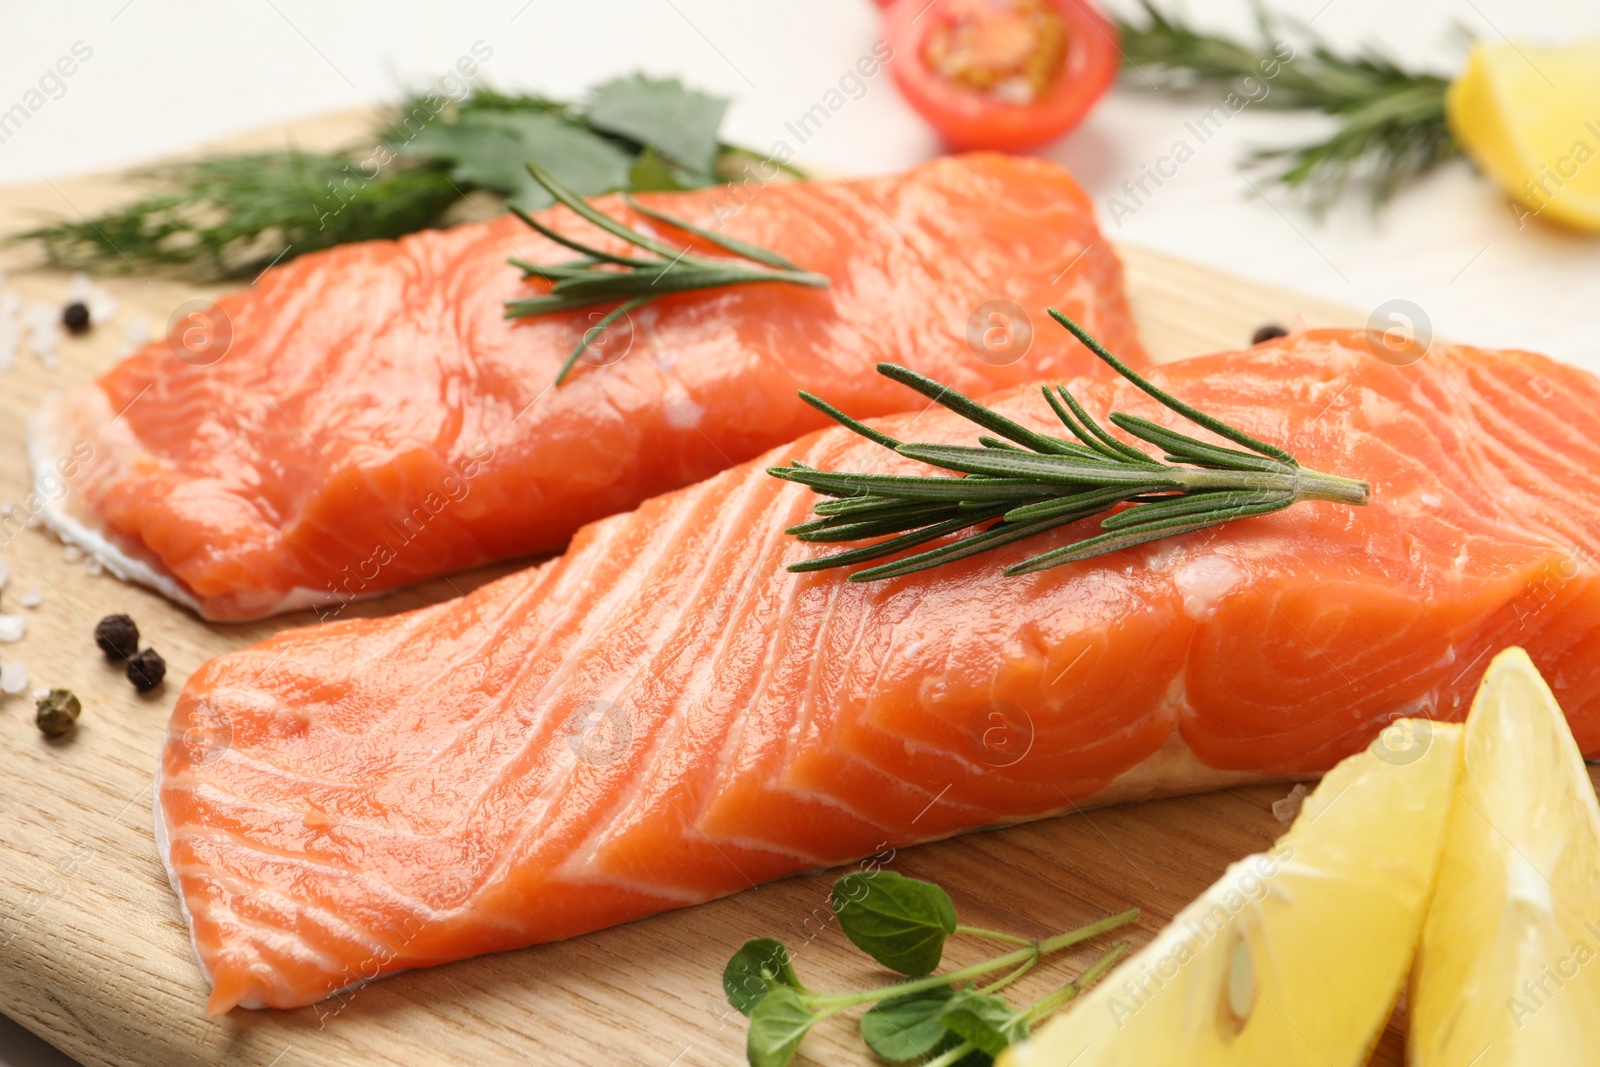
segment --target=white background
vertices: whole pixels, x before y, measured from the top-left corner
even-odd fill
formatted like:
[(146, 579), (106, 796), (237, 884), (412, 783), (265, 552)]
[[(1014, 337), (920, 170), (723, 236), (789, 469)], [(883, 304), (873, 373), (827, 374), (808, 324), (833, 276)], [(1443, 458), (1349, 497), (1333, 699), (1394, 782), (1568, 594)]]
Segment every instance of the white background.
[[(764, 150), (787, 135), (783, 125), (810, 109), (875, 42), (880, 16), (869, 0), (528, 0), (440, 5), (302, 0), (234, 0), (226, 4), (153, 0), (76, 0), (43, 4), (0, 0), (0, 112), (20, 100), (49, 66), (81, 40), (94, 54), (0, 151), (0, 184), (120, 166), (242, 129), (320, 111), (393, 100), (403, 88), (430, 83), (480, 40), (494, 50), (483, 74), (492, 85), (573, 96), (609, 76), (636, 70), (682, 76), (697, 86), (735, 98), (727, 123), (729, 139)], [(1374, 216), (1357, 200), (1320, 221), (1256, 174), (1252, 185), (1236, 166), (1251, 147), (1289, 143), (1325, 130), (1324, 119), (1246, 109), (1131, 216), (1114, 225), (1105, 207), (1125, 181), (1166, 153), (1210, 102), (1152, 97), (1122, 88), (1105, 101), (1082, 128), (1047, 154), (1071, 167), (1099, 203), (1107, 234), (1370, 310), (1391, 299), (1409, 300), (1424, 310), (1437, 334), (1475, 343), (1533, 348), (1600, 371), (1600, 242), (1533, 223), (1520, 230), (1504, 199), (1465, 163), (1450, 164)], [(1376, 44), (1406, 64), (1453, 73), (1464, 52), (1451, 40), (1454, 26), (1486, 39), (1555, 43), (1600, 33), (1600, 6), (1589, 0), (1265, 0), (1341, 47)], [(936, 142), (882, 74), (799, 150), (798, 163), (858, 172), (895, 171), (937, 152)], [(0, 1067), (68, 1063), (0, 1018)], [(1252, 24), (1244, 3), (1190, 1), (1187, 10), (1200, 24), (1245, 34)]]

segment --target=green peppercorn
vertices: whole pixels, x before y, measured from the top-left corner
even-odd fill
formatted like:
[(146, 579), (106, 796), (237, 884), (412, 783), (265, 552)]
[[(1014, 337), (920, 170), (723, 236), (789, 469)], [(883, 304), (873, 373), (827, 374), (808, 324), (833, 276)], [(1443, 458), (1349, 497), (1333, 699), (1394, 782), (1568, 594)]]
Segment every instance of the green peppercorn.
[(82, 710), (80, 701), (70, 690), (56, 688), (36, 701), (36, 723), (39, 729), (46, 737), (59, 738), (72, 731)]

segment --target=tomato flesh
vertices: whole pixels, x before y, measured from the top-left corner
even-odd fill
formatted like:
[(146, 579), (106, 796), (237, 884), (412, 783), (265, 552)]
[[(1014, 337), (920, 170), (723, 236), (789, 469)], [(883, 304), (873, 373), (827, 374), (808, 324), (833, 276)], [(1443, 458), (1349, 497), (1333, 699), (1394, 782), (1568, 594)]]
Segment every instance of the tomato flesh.
[(949, 0), (950, 16), (932, 26), (924, 39), (920, 60), (928, 68), (951, 82), (1008, 103), (1026, 104), (1043, 97), (1059, 74), (1065, 50), (1065, 21), (1042, 0), (1017, 0), (1000, 6), (982, 0)]
[(1082, 0), (896, 0), (887, 17), (886, 36), (895, 53), (889, 67), (908, 102), (956, 149), (1024, 150), (1052, 141), (1076, 125), (1111, 84), (1119, 63), (1115, 28)]

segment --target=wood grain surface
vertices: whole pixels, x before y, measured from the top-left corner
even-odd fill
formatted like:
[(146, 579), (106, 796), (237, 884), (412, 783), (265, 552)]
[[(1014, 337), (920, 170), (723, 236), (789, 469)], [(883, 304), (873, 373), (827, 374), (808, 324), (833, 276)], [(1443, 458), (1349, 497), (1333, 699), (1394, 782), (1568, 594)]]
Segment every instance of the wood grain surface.
[[(881, 979), (830, 922), (827, 893), (839, 871), (786, 879), (726, 899), (576, 939), (401, 975), (311, 1008), (287, 1012), (238, 1010), (218, 1021), (204, 1017), (205, 987), (153, 841), (151, 784), (166, 720), (181, 684), (204, 660), (310, 618), (302, 615), (247, 626), (213, 627), (141, 589), (92, 572), (40, 529), (0, 536), (13, 575), (2, 606), (27, 616), (29, 631), (18, 645), (0, 645), (0, 657), (23, 661), (37, 685), (68, 687), (82, 698), (84, 713), (74, 737), (51, 743), (35, 729), (31, 696), (0, 698), (0, 1010), (87, 1064), (341, 1064), (629, 1063), (670, 1067), (743, 1063), (744, 1022), (721, 997), (720, 972), (729, 954), (747, 937), (770, 935), (786, 940), (808, 985), (839, 988)], [(1269, 809), (1286, 787), (1264, 786), (1077, 814), (902, 851), (889, 866), (946, 885), (965, 922), (1042, 936), (1133, 905), (1145, 909), (1133, 939), (1141, 944), (1235, 859), (1268, 846), (1284, 828)], [(1163, 360), (1244, 345), (1258, 324), (1362, 325), (1360, 315), (1132, 247), (1122, 249), (1136, 313), (1150, 348)], [(61, 346), (61, 367), (50, 371), (26, 352), (0, 383), (0, 504), (24, 504), (29, 488), (22, 449), (26, 419), (46, 393), (97, 375), (125, 348), (124, 325), (142, 315), (158, 337), (177, 304), (215, 291), (133, 273), (104, 282), (121, 304), (115, 320)], [(91, 213), (131, 194), (127, 180), (112, 176), (66, 180), (0, 190), (0, 232), (13, 232), (46, 217)], [(143, 699), (93, 646), (93, 621), (118, 610), (131, 613), (170, 666), (165, 688)], [(228, 145), (320, 147), (359, 138), (364, 116), (347, 114), (259, 133)], [(849, 1019), (835, 1019), (813, 1032), (799, 1063), (871, 1063)], [(435, 582), (351, 610), (386, 614), (454, 595), (509, 569), (504, 566)], [(4, 251), (9, 285), (32, 298), (60, 302), (69, 287), (65, 275), (26, 269), (26, 252)], [(1093, 958), (1089, 951), (1039, 969), (1016, 992), (1035, 996)], [(1400, 1064), (1399, 1042), (1392, 1026), (1373, 1063)], [(21, 593), (37, 586), (44, 600), (36, 610), (17, 607)], [(974, 959), (973, 946), (953, 944), (950, 960)]]

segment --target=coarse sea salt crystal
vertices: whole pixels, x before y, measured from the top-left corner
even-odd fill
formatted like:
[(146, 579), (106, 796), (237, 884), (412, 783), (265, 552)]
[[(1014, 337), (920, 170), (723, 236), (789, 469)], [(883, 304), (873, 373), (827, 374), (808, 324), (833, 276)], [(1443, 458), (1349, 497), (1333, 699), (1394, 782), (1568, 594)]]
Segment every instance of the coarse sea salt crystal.
[(130, 346), (141, 347), (150, 341), (151, 328), (149, 319), (144, 316), (136, 316), (124, 325), (123, 330), (124, 338)]
[(27, 620), (24, 616), (7, 614), (0, 614), (0, 642), (13, 643), (22, 639), (26, 631)]
[(63, 558), (66, 563), (76, 563), (80, 561), (84, 558), (84, 553), (82, 549), (75, 545), (68, 544), (63, 547)]
[(16, 695), (22, 693), (27, 687), (29, 683), (29, 675), (25, 665), (15, 661), (9, 661), (0, 666), (0, 691), (8, 695)]
[(1305, 784), (1301, 783), (1295, 785), (1287, 796), (1274, 802), (1271, 806), (1274, 816), (1281, 822), (1292, 822), (1298, 815), (1309, 790)]
[(1203, 620), (1215, 613), (1217, 602), (1243, 580), (1245, 575), (1235, 563), (1223, 556), (1213, 554), (1202, 556), (1187, 563), (1174, 575), (1174, 583), (1182, 595), (1185, 613), (1197, 620)]
[(26, 608), (33, 609), (39, 607), (42, 603), (42, 593), (40, 589), (36, 588), (30, 588), (23, 593), (19, 599), (19, 603)]
[(108, 321), (116, 315), (117, 303), (111, 294), (93, 281), (87, 274), (77, 273), (72, 276), (67, 303), (80, 302), (85, 304), (89, 312), (91, 323), (97, 325)]
[(104, 572), (104, 566), (100, 559), (93, 556), (88, 556), (84, 561), (84, 568), (85, 572), (93, 576), (98, 576)]

